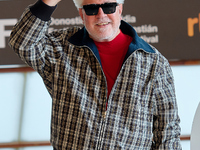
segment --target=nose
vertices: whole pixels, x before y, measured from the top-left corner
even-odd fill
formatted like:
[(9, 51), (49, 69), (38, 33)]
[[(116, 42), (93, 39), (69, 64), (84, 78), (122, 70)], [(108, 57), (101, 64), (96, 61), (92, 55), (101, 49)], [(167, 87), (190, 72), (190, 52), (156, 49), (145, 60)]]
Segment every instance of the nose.
[(102, 17), (106, 15), (103, 11), (103, 10), (100, 6), (99, 9), (97, 16), (96, 14), (97, 17)]

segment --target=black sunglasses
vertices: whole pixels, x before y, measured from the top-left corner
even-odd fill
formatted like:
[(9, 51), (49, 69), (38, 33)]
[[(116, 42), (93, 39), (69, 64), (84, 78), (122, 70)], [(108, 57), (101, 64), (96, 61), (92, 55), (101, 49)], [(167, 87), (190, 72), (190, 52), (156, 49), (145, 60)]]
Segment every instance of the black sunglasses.
[(83, 5), (83, 9), (85, 10), (86, 15), (90, 16), (95, 15), (97, 15), (99, 11), (100, 6), (102, 8), (104, 13), (107, 14), (111, 14), (115, 12), (116, 10), (116, 6), (118, 6), (118, 3), (114, 2), (112, 3), (96, 4)]

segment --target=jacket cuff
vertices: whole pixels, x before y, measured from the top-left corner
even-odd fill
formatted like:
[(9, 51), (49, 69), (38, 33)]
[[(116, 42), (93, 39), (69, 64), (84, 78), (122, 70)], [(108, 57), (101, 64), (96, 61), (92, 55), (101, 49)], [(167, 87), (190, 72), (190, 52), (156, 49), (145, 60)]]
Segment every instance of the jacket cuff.
[(30, 12), (31, 10), (32, 14), (44, 21), (49, 21), (51, 18), (52, 13), (53, 13), (57, 6), (58, 5), (54, 6), (49, 6), (45, 4), (42, 0), (38, 0), (34, 5), (30, 7)]

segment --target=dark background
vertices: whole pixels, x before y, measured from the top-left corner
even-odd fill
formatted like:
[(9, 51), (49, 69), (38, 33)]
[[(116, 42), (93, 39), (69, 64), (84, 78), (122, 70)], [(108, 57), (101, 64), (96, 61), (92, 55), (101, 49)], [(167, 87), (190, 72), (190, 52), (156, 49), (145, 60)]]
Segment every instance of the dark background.
[[(176, 60), (200, 60), (200, 27), (199, 23), (194, 26), (194, 36), (189, 38), (188, 33), (187, 18), (198, 18), (200, 23), (200, 18), (199, 16), (200, 12), (200, 0), (136, 0), (125, 0), (124, 8), (123, 12), (123, 16), (127, 15), (136, 16), (136, 23), (129, 23), (134, 27), (145, 25), (150, 25), (158, 27), (158, 33), (137, 33), (141, 36), (144, 35), (148, 36), (152, 36), (159, 35), (159, 43), (149, 43), (155, 46), (169, 61)], [(11, 0), (7, 1), (0, 1), (0, 19), (19, 19), (22, 13), (27, 6), (37, 1), (35, 0)], [(57, 8), (52, 17), (55, 18), (74, 18), (79, 16), (77, 10), (74, 5), (72, 0), (62, 0), (59, 4)], [(7, 44), (5, 48), (0, 48), (0, 65), (24, 64), (16, 55)], [(4, 30), (11, 30), (13, 26), (6, 26)], [(67, 26), (54, 26), (54, 28), (62, 28)], [(6, 43), (8, 43), (8, 36), (6, 39)]]

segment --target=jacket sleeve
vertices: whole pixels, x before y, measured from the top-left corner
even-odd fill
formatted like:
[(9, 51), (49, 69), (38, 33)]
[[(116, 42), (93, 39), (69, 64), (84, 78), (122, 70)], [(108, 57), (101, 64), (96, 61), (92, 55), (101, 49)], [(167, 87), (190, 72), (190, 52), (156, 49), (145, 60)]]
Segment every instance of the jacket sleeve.
[(157, 75), (155, 81), (154, 91), (155, 109), (154, 119), (153, 130), (153, 142), (152, 149), (155, 150), (180, 150), (182, 149), (180, 143), (180, 134), (181, 130), (179, 125), (180, 121), (178, 114), (178, 108), (176, 100), (174, 84), (174, 81), (170, 65), (166, 59), (164, 59), (164, 63), (160, 63), (158, 66), (157, 71)]
[(34, 15), (31, 11), (32, 7), (30, 5), (24, 12), (16, 25), (14, 26), (12, 31), (10, 35), (9, 44), (11, 47), (15, 52), (24, 62), (30, 66), (35, 70), (45, 79), (48, 86), (47, 87), (51, 93), (50, 88), (51, 90), (52, 74), (51, 74), (53, 66), (58, 58), (61, 56), (63, 49), (63, 31), (58, 32), (50, 34), (47, 33), (49, 25), (50, 25), (51, 21), (49, 19), (48, 21), (44, 20), (38, 16)]
[[(50, 20), (43, 20), (41, 19), (45, 19), (49, 18), (48, 11), (46, 17), (47, 18), (44, 17), (45, 12), (43, 12), (43, 16), (41, 11), (40, 13), (42, 15), (37, 14), (34, 14), (30, 11), (36, 12), (36, 10), (40, 9), (41, 3), (43, 1), (38, 1), (36, 4), (27, 8), (22, 15), (22, 16), (18, 22), (14, 27), (11, 33), (9, 41), (9, 44), (13, 50), (17, 53), (21, 59), (34, 69), (40, 73), (39, 71), (43, 68), (40, 68), (45, 66), (43, 65), (49, 65), (49, 63), (53, 61), (53, 57), (55, 57), (53, 50), (54, 49), (51, 45), (53, 38), (55, 43), (56, 40), (57, 42), (57, 47), (61, 46), (61, 42), (59, 45), (61, 41), (61, 37), (59, 41), (58, 34), (57, 33), (57, 37), (48, 34), (48, 28), (51, 22)], [(45, 11), (46, 9), (43, 10)]]
[[(24, 62), (30, 66), (35, 70), (43, 77), (48, 74), (51, 70), (52, 66), (56, 61), (63, 53), (63, 44), (65, 40), (67, 33), (67, 31), (61, 30), (54, 32), (53, 32), (49, 34), (48, 31), (51, 21), (50, 19), (52, 14), (56, 7), (51, 7), (43, 3), (42, 0), (38, 0), (35, 4), (28, 7), (24, 12), (18, 22), (14, 27), (10, 35), (9, 44), (11, 47), (15, 52)], [(65, 31), (65, 36), (64, 34)]]

